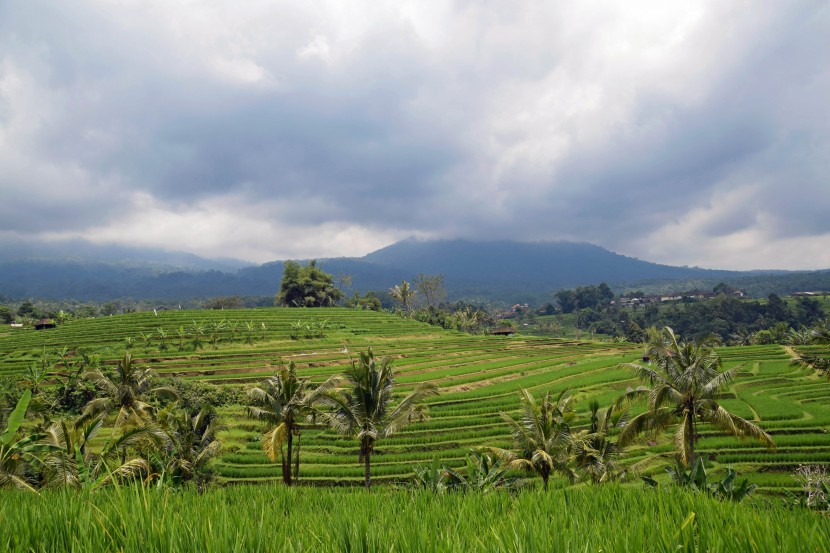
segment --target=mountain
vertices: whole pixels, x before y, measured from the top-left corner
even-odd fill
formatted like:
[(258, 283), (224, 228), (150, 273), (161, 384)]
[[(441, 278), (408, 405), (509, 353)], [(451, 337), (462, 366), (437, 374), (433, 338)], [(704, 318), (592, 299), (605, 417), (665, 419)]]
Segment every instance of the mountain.
[(411, 273), (444, 273), (455, 285), (474, 286), (481, 282), (524, 287), (545, 285), (553, 288), (568, 287), (605, 281), (625, 281), (646, 279), (703, 278), (727, 278), (739, 275), (739, 272), (711, 270), (660, 265), (624, 256), (589, 243), (557, 242), (526, 243), (507, 241), (476, 242), (463, 240), (441, 241), (421, 241), (408, 239), (366, 255), (363, 260), (378, 265), (402, 269)]
[[(606, 282), (617, 291), (642, 287), (665, 287), (669, 289), (696, 287), (711, 288), (719, 281), (740, 282), (742, 287), (752, 287), (758, 295), (807, 289), (830, 289), (830, 271), (784, 273), (780, 271), (740, 272), (660, 265), (621, 255), (588, 243), (556, 242), (523, 243), (506, 241), (477, 242), (461, 240), (425, 241), (409, 239), (378, 250), (360, 258), (332, 258), (319, 260), (320, 267), (333, 274), (352, 275), (352, 289), (384, 291), (404, 279), (411, 281), (417, 274), (444, 274), (448, 297), (509, 302), (544, 301), (557, 289)], [(173, 254), (144, 250), (107, 250), (96, 258), (94, 249), (87, 246), (77, 251), (67, 247), (54, 257), (14, 257), (0, 248), (0, 295), (16, 299), (27, 298), (92, 300), (101, 301), (118, 298), (180, 300), (228, 295), (273, 296), (278, 292), (283, 262), (277, 261), (257, 266), (238, 267), (241, 262), (230, 260), (208, 260), (185, 254)]]
[(250, 262), (233, 259), (207, 259), (190, 253), (164, 250), (156, 248), (146, 248), (107, 244), (95, 244), (84, 240), (34, 241), (12, 240), (0, 240), (0, 263), (6, 264), (20, 262), (47, 261), (52, 263), (85, 264), (106, 264), (129, 268), (137, 268), (161, 271), (170, 271), (181, 270), (190, 271), (208, 270), (235, 271), (250, 265)]

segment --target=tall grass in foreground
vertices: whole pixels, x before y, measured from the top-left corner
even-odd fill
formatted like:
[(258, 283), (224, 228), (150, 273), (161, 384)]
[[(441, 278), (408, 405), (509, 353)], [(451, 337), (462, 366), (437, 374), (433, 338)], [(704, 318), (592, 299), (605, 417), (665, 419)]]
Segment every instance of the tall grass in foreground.
[(44, 492), (41, 497), (9, 490), (0, 493), (0, 550), (5, 551), (316, 551), (679, 551), (830, 551), (830, 519), (809, 511), (788, 511), (774, 504), (723, 504), (705, 496), (671, 488), (648, 490), (611, 486), (577, 488), (517, 494), (451, 495), (384, 490), (288, 488), (264, 486), (217, 489), (205, 494), (120, 488), (91, 495), (72, 492)]

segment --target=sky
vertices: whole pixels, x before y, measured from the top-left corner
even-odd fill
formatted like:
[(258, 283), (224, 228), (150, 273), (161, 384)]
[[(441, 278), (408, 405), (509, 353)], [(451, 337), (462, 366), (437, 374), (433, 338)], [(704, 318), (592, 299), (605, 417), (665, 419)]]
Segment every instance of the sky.
[(730, 269), (830, 269), (830, 3), (822, 0), (762, 1), (566, 0), (386, 1), (0, 0), (0, 241), (30, 244), (82, 239), (97, 244), (142, 246), (260, 262), (280, 259), (363, 255), (404, 238), (587, 241), (626, 255), (660, 263)]

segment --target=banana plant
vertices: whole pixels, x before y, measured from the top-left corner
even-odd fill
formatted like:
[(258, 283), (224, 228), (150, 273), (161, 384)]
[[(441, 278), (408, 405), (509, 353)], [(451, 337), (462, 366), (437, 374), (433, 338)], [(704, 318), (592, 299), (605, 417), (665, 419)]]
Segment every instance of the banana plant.
[(6, 421), (5, 427), (0, 435), (0, 487), (13, 486), (30, 492), (37, 493), (35, 489), (26, 477), (26, 470), (28, 466), (41, 464), (39, 454), (51, 451), (53, 448), (47, 444), (39, 443), (45, 434), (40, 433), (34, 433), (20, 439), (16, 439), (17, 434), (23, 423), (32, 395), (31, 390), (26, 390), (21, 397)]

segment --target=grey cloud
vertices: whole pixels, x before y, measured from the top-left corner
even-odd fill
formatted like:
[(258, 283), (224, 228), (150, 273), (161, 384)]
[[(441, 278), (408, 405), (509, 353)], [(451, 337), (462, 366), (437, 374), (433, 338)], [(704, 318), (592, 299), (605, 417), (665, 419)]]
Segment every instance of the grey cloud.
[[(48, 2), (10, 1), (0, 9), (0, 83), (5, 67), (15, 66), (40, 86), (49, 118), (15, 146), (21, 159), (51, 167), (79, 169), (67, 182), (40, 173), (9, 169), (0, 151), (0, 181), (6, 205), (0, 212), (0, 229), (37, 229), (17, 209), (24, 205), (30, 220), (47, 220), (49, 230), (91, 228), (113, 219), (130, 194), (141, 190), (174, 210), (230, 195), (239, 203), (239, 216), (252, 213), (288, 224), (314, 225), (333, 221), (386, 230), (403, 229), (446, 237), (589, 240), (612, 248), (640, 239), (731, 191), (750, 186), (757, 192), (749, 201), (700, 225), (702, 240), (762, 226), (783, 237), (830, 233), (830, 191), (825, 172), (830, 154), (830, 128), (825, 105), (830, 92), (830, 72), (819, 54), (830, 47), (830, 12), (822, 2), (804, 2), (732, 13), (730, 24), (710, 15), (703, 33), (733, 33), (719, 59), (686, 99), (640, 71), (636, 95), (621, 121), (588, 143), (573, 139), (580, 129), (556, 129), (574, 140), (563, 157), (547, 165), (522, 161), (494, 176), (503, 148), (524, 135), (518, 122), (503, 136), (479, 136), (501, 92), (541, 82), (569, 65), (587, 82), (612, 77), (591, 74), (607, 17), (584, 17), (563, 5), (519, 5), (505, 14), (497, 4), (456, 3), (447, 38), (432, 45), (401, 17), (370, 26), (345, 49), (332, 44), (336, 62), (298, 57), (298, 51), (321, 34), (336, 40), (337, 21), (326, 21), (309, 10), (280, 4), (265, 8), (248, 22), (251, 33), (226, 39), (227, 29), (208, 29), (190, 45), (136, 9), (121, 12), (82, 2), (59, 8)], [(230, 58), (251, 59), (266, 75), (259, 85), (220, 79), (199, 55), (212, 48)], [(73, 201), (51, 199), (48, 191), (74, 185), (80, 193)], [(517, 101), (515, 117), (535, 121), (533, 110)], [(10, 120), (0, 87), (0, 133)], [(595, 120), (619, 116), (600, 104)], [(39, 195), (21, 192), (38, 185)]]

